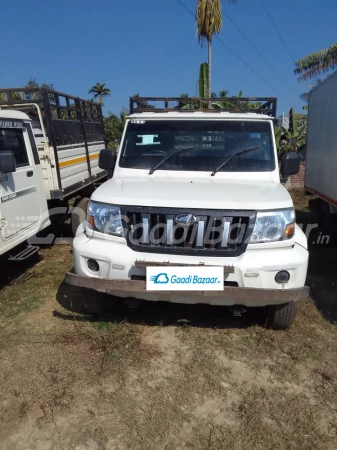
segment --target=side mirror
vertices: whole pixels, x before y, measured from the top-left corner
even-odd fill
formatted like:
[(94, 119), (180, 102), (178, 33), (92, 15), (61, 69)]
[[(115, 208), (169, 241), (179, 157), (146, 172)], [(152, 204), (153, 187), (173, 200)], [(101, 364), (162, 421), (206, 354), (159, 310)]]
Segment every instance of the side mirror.
[(11, 173), (16, 171), (16, 165), (14, 155), (12, 151), (0, 151), (0, 171), (4, 174)]
[(109, 171), (113, 171), (115, 167), (117, 158), (117, 153), (113, 151), (108, 149), (105, 149), (100, 151), (99, 158), (99, 167), (102, 169)]
[(301, 160), (299, 155), (295, 152), (289, 152), (285, 154), (284, 154), (282, 158), (281, 159), (281, 174), (283, 178), (287, 178), (291, 175), (294, 175), (298, 173), (300, 168), (300, 162)]

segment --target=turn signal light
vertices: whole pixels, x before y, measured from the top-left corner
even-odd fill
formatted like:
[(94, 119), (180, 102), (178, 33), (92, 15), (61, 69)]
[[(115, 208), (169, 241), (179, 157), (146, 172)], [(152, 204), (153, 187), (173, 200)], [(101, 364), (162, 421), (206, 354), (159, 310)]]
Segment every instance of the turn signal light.
[(94, 230), (94, 216), (88, 215), (87, 217), (87, 221), (90, 225), (92, 230)]
[(293, 237), (295, 232), (295, 224), (293, 223), (289, 224), (285, 229), (285, 233), (284, 233), (286, 238), (289, 239)]

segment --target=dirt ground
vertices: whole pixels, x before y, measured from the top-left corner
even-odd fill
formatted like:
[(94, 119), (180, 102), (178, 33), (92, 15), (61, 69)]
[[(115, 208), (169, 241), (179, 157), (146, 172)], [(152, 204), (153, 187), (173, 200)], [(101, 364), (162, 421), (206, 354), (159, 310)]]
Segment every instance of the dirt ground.
[[(32, 262), (29, 267), (1, 265), (0, 285), (0, 450), (124, 450), (193, 449), (200, 450), (244, 449), (279, 450), (337, 449), (337, 249), (315, 244), (319, 228), (310, 235), (310, 266), (307, 283), (311, 288), (312, 298), (300, 302), (298, 315), (292, 328), (284, 333), (261, 328), (261, 310), (254, 310), (239, 318), (233, 318), (227, 308), (187, 305), (144, 303), (139, 309), (128, 309), (117, 302), (110, 316), (92, 317), (69, 312), (61, 306), (65, 300), (73, 302), (89, 292), (67, 287), (63, 282), (64, 272), (72, 268), (71, 246), (59, 245), (41, 250), (39, 260)], [(307, 206), (309, 198), (295, 192), (293, 196), (298, 208), (298, 222), (305, 224), (315, 220)]]

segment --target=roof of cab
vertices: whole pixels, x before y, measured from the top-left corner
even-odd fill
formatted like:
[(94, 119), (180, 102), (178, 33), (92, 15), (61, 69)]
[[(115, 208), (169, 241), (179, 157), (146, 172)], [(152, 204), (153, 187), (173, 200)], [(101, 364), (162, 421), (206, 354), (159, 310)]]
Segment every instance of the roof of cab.
[(183, 112), (176, 111), (172, 112), (165, 112), (161, 113), (153, 112), (149, 112), (135, 113), (128, 116), (131, 119), (141, 119), (139, 120), (148, 119), (168, 119), (172, 118), (179, 119), (211, 119), (216, 120), (231, 119), (231, 120), (235, 119), (242, 120), (246, 119), (253, 120), (272, 120), (273, 118), (265, 114), (253, 113), (239, 113), (221, 112), (211, 113), (199, 111), (191, 112)]
[(6, 119), (12, 119), (27, 120), (31, 120), (27, 114), (20, 111), (13, 110), (7, 109), (0, 110), (0, 120), (1, 118)]

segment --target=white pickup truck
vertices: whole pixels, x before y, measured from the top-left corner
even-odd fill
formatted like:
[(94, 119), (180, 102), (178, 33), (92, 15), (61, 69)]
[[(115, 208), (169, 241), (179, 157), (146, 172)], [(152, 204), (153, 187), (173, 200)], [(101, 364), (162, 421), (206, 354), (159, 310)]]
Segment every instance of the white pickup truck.
[(107, 172), (99, 168), (98, 163), (99, 151), (105, 148), (104, 128), (101, 105), (44, 88), (0, 89), (0, 256), (12, 260), (26, 260), (40, 249), (37, 245), (27, 245), (26, 241), (48, 226), (55, 219), (66, 213), (71, 199), (73, 211), (72, 218), (72, 226), (75, 232), (81, 220), (81, 216), (85, 215), (90, 196), (94, 190), (96, 184), (106, 179)]
[[(66, 273), (66, 282), (127, 299), (129, 304), (141, 300), (229, 305), (237, 315), (248, 307), (266, 306), (266, 325), (276, 329), (287, 329), (294, 319), (298, 299), (307, 297), (309, 292), (305, 284), (308, 261), (307, 238), (295, 222), (295, 214), (292, 199), (280, 180), (272, 117), (276, 111), (276, 99), (236, 99), (231, 111), (201, 108), (217, 99), (200, 99), (200, 108), (178, 110), (176, 102), (171, 109), (169, 104), (180, 100), (176, 98), (131, 98), (131, 112), (126, 124), (118, 155), (103, 150), (100, 155), (99, 166), (113, 173), (112, 177), (94, 192), (90, 199), (87, 220), (78, 231), (73, 243), (73, 252), (75, 273)], [(297, 154), (289, 153), (281, 160), (281, 173), (284, 178), (299, 171), (299, 161)], [(92, 301), (84, 305), (89, 313), (106, 311), (111, 307), (108, 300), (99, 300), (93, 294)], [(185, 285), (195, 278), (178, 276), (189, 271), (207, 273), (207, 278), (201, 276), (192, 290), (187, 290)], [(206, 284), (221, 279), (221, 286), (210, 290)], [(165, 107), (150, 107), (148, 102), (165, 101)], [(219, 274), (219, 267), (224, 277), (209, 277), (212, 272)], [(250, 111), (249, 106), (253, 100), (254, 105)]]

